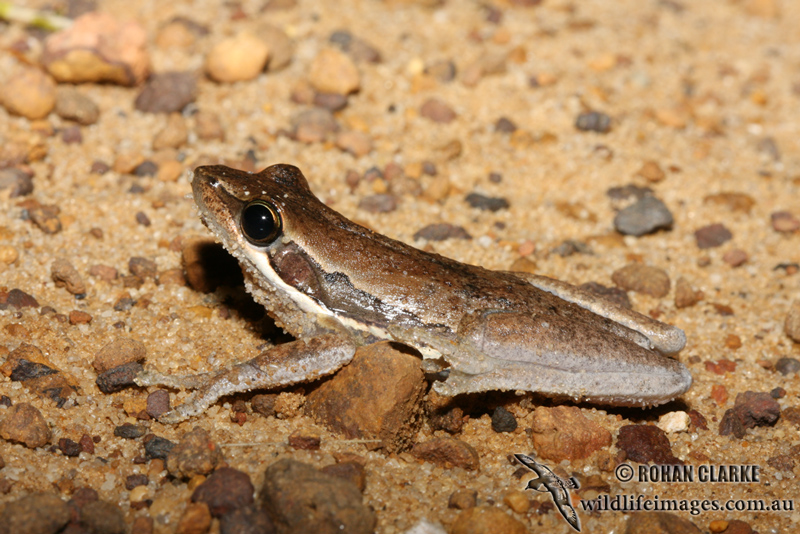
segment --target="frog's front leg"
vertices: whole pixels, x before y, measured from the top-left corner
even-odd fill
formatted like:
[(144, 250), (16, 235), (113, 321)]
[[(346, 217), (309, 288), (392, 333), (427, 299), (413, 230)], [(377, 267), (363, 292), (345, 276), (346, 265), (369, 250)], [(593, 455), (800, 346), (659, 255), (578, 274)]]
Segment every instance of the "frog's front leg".
[(273, 347), (250, 360), (214, 375), (197, 375), (185, 377), (174, 377), (144, 372), (134, 379), (139, 386), (164, 384), (173, 387), (199, 388), (186, 402), (163, 415), (159, 418), (159, 422), (173, 424), (202, 413), (222, 396), (257, 389), (268, 389), (316, 379), (334, 372), (352, 360), (356, 347), (351, 337), (343, 333), (328, 333), (306, 340), (298, 340)]
[(448, 396), (465, 393), (493, 390), (521, 390), (537, 392), (550, 396), (568, 396), (573, 398), (614, 405), (657, 405), (673, 399), (687, 390), (692, 381), (689, 371), (683, 364), (639, 345), (629, 337), (615, 335), (607, 330), (602, 318), (588, 312), (578, 315), (565, 316), (550, 310), (538, 310), (531, 313), (496, 310), (484, 310), (464, 316), (455, 339), (442, 340), (428, 339), (428, 343), (439, 350), (451, 367), (447, 381), (434, 383), (434, 390)]

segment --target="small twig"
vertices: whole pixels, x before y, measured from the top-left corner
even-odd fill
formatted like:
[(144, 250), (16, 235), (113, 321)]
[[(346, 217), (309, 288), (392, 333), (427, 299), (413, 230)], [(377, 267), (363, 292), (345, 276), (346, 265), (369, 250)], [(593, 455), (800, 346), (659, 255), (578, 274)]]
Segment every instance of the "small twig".
[(71, 19), (52, 13), (14, 5), (10, 2), (0, 1), (0, 19), (21, 23), (40, 28), (49, 31), (58, 31), (69, 27), (72, 23)]

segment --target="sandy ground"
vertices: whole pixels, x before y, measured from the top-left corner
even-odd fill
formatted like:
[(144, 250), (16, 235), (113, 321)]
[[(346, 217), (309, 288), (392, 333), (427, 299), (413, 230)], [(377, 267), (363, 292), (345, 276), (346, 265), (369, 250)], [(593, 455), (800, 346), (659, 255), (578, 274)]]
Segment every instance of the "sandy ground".
[[(800, 262), (800, 232), (776, 232), (769, 217), (784, 210), (800, 217), (800, 33), (800, 3), (788, 1), (673, 2), (669, 1), (568, 2), (547, 0), (532, 8), (505, 2), (447, 2), (435, 8), (412, 2), (305, 2), (287, 10), (261, 12), (262, 1), (99, 1), (102, 10), (144, 24), (154, 71), (202, 69), (204, 54), (223, 36), (270, 21), (294, 40), (293, 60), (286, 69), (237, 84), (217, 84), (200, 77), (197, 107), (220, 115), (226, 139), (206, 142), (193, 137), (177, 151), (187, 172), (197, 163), (222, 158), (239, 161), (252, 149), (259, 168), (278, 162), (300, 166), (319, 196), (345, 215), (406, 243), (426, 224), (442, 222), (463, 226), (474, 238), (432, 243), (435, 252), (492, 269), (507, 269), (526, 252), (540, 272), (574, 283), (594, 281), (611, 286), (611, 273), (635, 260), (667, 271), (674, 289), (663, 299), (630, 292), (634, 308), (685, 330), (689, 343), (679, 357), (691, 370), (695, 384), (679, 401), (658, 410), (607, 410), (582, 404), (584, 415), (614, 433), (624, 424), (654, 421), (670, 410), (696, 409), (706, 417), (709, 429), (668, 434), (674, 454), (690, 463), (760, 465), (760, 484), (672, 484), (620, 483), (593, 458), (560, 465), (567, 472), (602, 476), (614, 494), (641, 494), (663, 498), (716, 499), (786, 499), (798, 496), (796, 448), (793, 469), (777, 470), (766, 462), (800, 444), (797, 427), (782, 417), (774, 426), (754, 428), (742, 439), (718, 435), (718, 424), (738, 393), (783, 388), (782, 410), (800, 405), (797, 373), (784, 376), (771, 368), (779, 357), (800, 357), (800, 346), (787, 337), (782, 327), (791, 301), (800, 297), (797, 269), (775, 267)], [(11, 351), (23, 340), (38, 345), (55, 366), (74, 377), (81, 394), (64, 410), (5, 377), (0, 393), (39, 408), (58, 437), (101, 436), (95, 454), (74, 458), (0, 441), (1, 475), (12, 482), (4, 503), (34, 491), (89, 486), (133, 516), (177, 513), (191, 494), (185, 483), (150, 485), (150, 510), (131, 511), (123, 477), (148, 469), (131, 461), (142, 452), (140, 443), (113, 437), (114, 426), (135, 421), (124, 409), (125, 403), (142, 401), (146, 392), (129, 390), (110, 396), (98, 392), (91, 360), (108, 339), (124, 334), (146, 343), (148, 364), (164, 372), (208, 370), (254, 355), (263, 342), (256, 325), (236, 315), (227, 320), (215, 312), (220, 296), (149, 282), (133, 290), (88, 276), (91, 265), (107, 264), (126, 274), (130, 256), (154, 259), (160, 271), (181, 267), (180, 253), (168, 247), (174, 238), (207, 235), (194, 210), (186, 174), (173, 183), (111, 172), (101, 175), (88, 173), (96, 159), (111, 165), (121, 152), (153, 157), (152, 140), (168, 117), (137, 112), (132, 105), (138, 89), (88, 84), (79, 87), (102, 109), (99, 123), (82, 128), (83, 144), (64, 144), (57, 135), (46, 140), (47, 157), (32, 163), (36, 201), (60, 206), (64, 230), (48, 236), (23, 217), (19, 199), (1, 199), (2, 243), (16, 248), (20, 258), (0, 271), (0, 289), (20, 288), (62, 314), (81, 309), (94, 317), (89, 325), (71, 325), (29, 309), (0, 311), (0, 342)], [(386, 455), (343, 440), (301, 414), (281, 419), (252, 416), (243, 427), (230, 422), (230, 405), (222, 401), (196, 420), (172, 427), (151, 422), (151, 432), (175, 440), (196, 425), (208, 429), (232, 466), (250, 473), (258, 488), (266, 464), (286, 455), (319, 466), (333, 463), (332, 452), (353, 451), (367, 458), (366, 502), (378, 511), (378, 533), (404, 532), (424, 517), (448, 529), (460, 511), (447, 508), (447, 497), (458, 488), (476, 489), (481, 503), (493, 503), (536, 531), (570, 532), (558, 514), (515, 513), (502, 500), (520, 484), (506, 455), (533, 449), (527, 432), (535, 404), (525, 397), (486, 395), (487, 404), (503, 402), (521, 424), (513, 434), (492, 432), (489, 414), (471, 417), (458, 437), (478, 449), (481, 465), (478, 474), (419, 462), (405, 454)], [(383, 55), (381, 63), (357, 63), (361, 87), (336, 118), (348, 128), (370, 136), (374, 149), (357, 158), (328, 143), (305, 144), (278, 134), (303, 107), (289, 98), (332, 33), (342, 28), (371, 44)], [(351, 192), (344, 175), (393, 162), (407, 169), (430, 160), (453, 187), (439, 202), (401, 193), (396, 211), (374, 214), (358, 208), (359, 201), (382, 187), (363, 181)], [(674, 229), (639, 238), (621, 237), (613, 229), (614, 208), (605, 191), (631, 183), (650, 186), (675, 216)], [(706, 533), (714, 520), (742, 520), (761, 533), (800, 529), (800, 511), (787, 512), (726, 512), (680, 513)], [(189, 17), (210, 31), (189, 47), (161, 48), (155, 44), (160, 28), (175, 16)], [(49, 268), (56, 257), (66, 257), (86, 279), (88, 296), (80, 301), (52, 282)], [(580, 514), (585, 532), (622, 532), (626, 513)], [(693, 232), (712, 223), (723, 223), (734, 237), (718, 248), (698, 249)], [(323, 444), (320, 451), (294, 451), (285, 443), (289, 434), (299, 427), (319, 430)], [(447, 125), (420, 116), (420, 105), (434, 95), (450, 105), (458, 117)], [(587, 110), (603, 111), (613, 119), (609, 133), (577, 131), (575, 117)], [(488, 56), (501, 57), (504, 68), (469, 85), (461, 77), (473, 63)], [(510, 208), (494, 212), (469, 208), (463, 197), (472, 191), (508, 199)], [(675, 308), (674, 282), (682, 276), (705, 297), (691, 308)], [(455, 80), (445, 84), (421, 73), (425, 64), (451, 59), (459, 70)], [(744, 193), (755, 202), (747, 213), (703, 199), (722, 192)], [(549, 251), (567, 239), (587, 242), (594, 253), (562, 257)], [(0, 131), (28, 131), (31, 121), (0, 111)], [(666, 176), (653, 184), (636, 174), (645, 162), (655, 160)], [(150, 305), (117, 312), (112, 307), (124, 291)], [(710, 372), (704, 363), (721, 359), (735, 361), (735, 372)], [(749, 259), (735, 269), (722, 258), (732, 249), (743, 249)], [(498, 118), (509, 117), (519, 128), (513, 135), (494, 131)], [(712, 386), (725, 386), (727, 401), (711, 397)], [(488, 5), (502, 13), (498, 23), (487, 21)], [(53, 113), (47, 120), (56, 130), (68, 124)], [(152, 225), (136, 224), (135, 213), (144, 211)], [(461, 154), (453, 157), (447, 145), (460, 142)], [(102, 240), (88, 234), (92, 227), (103, 228)], [(738, 336), (742, 346), (731, 349), (730, 335)], [(435, 434), (423, 425), (419, 441)], [(145, 189), (140, 195), (128, 192), (134, 183)], [(434, 178), (419, 177), (424, 192)], [(3, 69), (13, 63), (4, 51)], [(530, 495), (541, 503), (548, 495)]]

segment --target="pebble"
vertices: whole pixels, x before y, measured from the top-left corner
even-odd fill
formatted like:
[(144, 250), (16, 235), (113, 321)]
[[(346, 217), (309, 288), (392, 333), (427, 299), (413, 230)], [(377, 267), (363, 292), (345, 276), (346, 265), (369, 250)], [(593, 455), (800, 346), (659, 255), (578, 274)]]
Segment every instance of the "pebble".
[(138, 224), (145, 227), (149, 227), (152, 224), (148, 216), (142, 211), (138, 211), (135, 215), (135, 219)]
[(63, 83), (108, 82), (126, 86), (133, 86), (141, 83), (149, 76), (150, 60), (146, 50), (147, 35), (143, 26), (134, 21), (120, 22), (107, 13), (96, 11), (78, 17), (69, 28), (50, 35), (46, 40), (42, 58), (42, 62), (50, 74), (58, 81)]
[(254, 504), (254, 488), (249, 476), (244, 472), (228, 467), (221, 467), (215, 471), (201, 484), (193, 491), (191, 498), (192, 502), (206, 503), (213, 517), (218, 518), (236, 509)]
[(696, 430), (698, 429), (703, 430), (708, 430), (707, 422), (706, 418), (699, 411), (695, 410), (689, 410), (687, 413), (690, 419), (692, 427)]
[(141, 474), (134, 474), (126, 477), (125, 482), (125, 486), (126, 490), (130, 491), (140, 486), (147, 486), (149, 483), (149, 479), (147, 475)]
[(69, 324), (74, 325), (87, 324), (91, 323), (93, 317), (88, 313), (78, 310), (71, 310), (68, 316)]
[(640, 463), (671, 464), (683, 464), (684, 462), (673, 455), (670, 443), (664, 431), (657, 426), (647, 425), (624, 425), (619, 430), (617, 441), (617, 447), (625, 452), (628, 459)]
[(347, 30), (337, 30), (331, 34), (329, 41), (356, 60), (371, 63), (379, 63), (381, 60), (381, 54), (375, 47), (366, 41), (358, 37), (353, 35)]
[(90, 267), (88, 271), (89, 275), (107, 282), (110, 282), (114, 280), (118, 277), (118, 271), (114, 268), (110, 266), (99, 264)]
[(278, 396), (277, 394), (256, 394), (251, 399), (251, 408), (256, 412), (266, 417), (276, 415), (275, 407), (275, 403)]
[(733, 249), (726, 252), (723, 256), (723, 261), (732, 267), (736, 268), (744, 264), (749, 258), (748, 254), (744, 251), (740, 249)]
[(704, 203), (710, 203), (726, 207), (729, 211), (749, 214), (752, 208), (755, 204), (755, 200), (749, 195), (745, 193), (735, 192), (721, 192), (704, 197)]
[(0, 437), (5, 440), (20, 443), (31, 449), (47, 445), (52, 437), (51, 432), (44, 418), (39, 410), (28, 403), (18, 403), (5, 410), (5, 418), (0, 424)]
[(176, 527), (175, 534), (203, 534), (207, 532), (211, 526), (212, 518), (208, 506), (204, 503), (188, 503)]
[(676, 308), (680, 309), (693, 306), (703, 298), (703, 292), (694, 289), (690, 283), (683, 277), (679, 277), (676, 282), (675, 295), (675, 304)]
[(152, 460), (157, 459), (166, 461), (170, 450), (176, 446), (175, 443), (165, 438), (159, 436), (151, 435), (151, 437), (145, 437), (145, 455), (148, 460)]
[(33, 175), (32, 171), (15, 167), (0, 169), (0, 191), (4, 190), (8, 190), (8, 198), (15, 198), (28, 195), (33, 192), (34, 186), (32, 179)]
[(318, 107), (324, 108), (334, 113), (343, 109), (347, 106), (348, 101), (346, 95), (331, 93), (314, 93), (310, 103)]
[(363, 493), (366, 486), (366, 471), (362, 464), (355, 461), (346, 461), (326, 466), (321, 469), (321, 472), (342, 478), (351, 482)]
[(90, 534), (126, 534), (127, 528), (122, 510), (115, 504), (101, 500), (95, 500), (84, 505), (80, 510), (80, 523)]
[(649, 161), (645, 161), (640, 169), (636, 173), (636, 175), (642, 177), (647, 181), (653, 183), (657, 183), (663, 181), (666, 177), (665, 173), (657, 162), (651, 160)]
[(747, 392), (737, 394), (733, 407), (725, 412), (719, 426), (719, 435), (723, 436), (732, 434), (741, 440), (745, 435), (745, 430), (759, 426), (768, 426), (774, 424), (780, 416), (780, 405), (766, 392), (747, 391)]
[(775, 370), (785, 376), (790, 374), (800, 372), (800, 361), (794, 358), (788, 357), (782, 357), (776, 362), (775, 366)]
[(166, 466), (169, 473), (174, 477), (180, 479), (189, 479), (198, 475), (206, 475), (212, 472), (223, 460), (222, 452), (219, 446), (211, 440), (208, 431), (196, 426), (192, 431), (185, 434), (177, 445), (170, 450), (166, 459)]
[(457, 467), (470, 471), (479, 470), (480, 460), (477, 451), (469, 444), (461, 440), (449, 437), (437, 437), (424, 442), (415, 444), (410, 452), (415, 457), (421, 460), (429, 462), (446, 469)]
[(464, 510), (477, 506), (477, 491), (470, 489), (459, 489), (451, 494), (448, 500), (448, 508)]
[[(583, 290), (587, 291), (601, 297), (627, 309), (632, 309), (632, 304), (626, 291), (616, 287), (607, 287), (596, 282), (588, 282), (578, 286)], [(538, 271), (532, 270), (530, 272), (535, 274)]]
[(659, 419), (657, 426), (666, 433), (674, 433), (687, 431), (689, 427), (690, 419), (689, 415), (683, 411), (677, 411), (664, 414)]
[(272, 464), (266, 469), (263, 485), (259, 493), (261, 502), (280, 532), (346, 532), (350, 534), (372, 534), (376, 524), (376, 517), (372, 509), (362, 503), (362, 495), (354, 484), (339, 477), (324, 473), (307, 464), (288, 459), (282, 459)]
[(653, 194), (653, 190), (648, 187), (641, 187), (634, 184), (630, 184), (623, 186), (617, 186), (610, 188), (606, 191), (606, 195), (613, 201), (624, 201), (632, 199), (639, 200), (646, 196), (650, 196)]
[(496, 212), (502, 209), (506, 209), (510, 206), (508, 202), (505, 198), (499, 197), (490, 197), (474, 192), (469, 194), (465, 197), (465, 201), (472, 207), (484, 211)]
[[(177, 113), (173, 113), (169, 115), (166, 123), (162, 129), (157, 132), (153, 139), (152, 146), (154, 150), (175, 149), (182, 147), (188, 142), (189, 134), (189, 130), (185, 120), (181, 114)], [(155, 175), (156, 171), (151, 174)]]
[(125, 423), (114, 428), (114, 435), (123, 439), (133, 440), (141, 437), (145, 435), (146, 431), (144, 427), (140, 425), (136, 425), (129, 423)]
[(62, 86), (57, 89), (56, 97), (55, 112), (63, 119), (74, 121), (82, 125), (90, 125), (95, 123), (99, 120), (100, 110), (96, 103), (82, 92), (72, 87), (66, 86)]
[(455, 79), (457, 71), (455, 63), (451, 60), (437, 60), (427, 65), (424, 70), (425, 74), (434, 78), (441, 83), (448, 83)]
[(614, 225), (616, 230), (624, 235), (632, 235), (637, 237), (655, 232), (661, 229), (670, 229), (674, 221), (672, 213), (660, 199), (647, 195), (617, 213), (614, 219)]
[(396, 210), (398, 205), (398, 200), (393, 194), (385, 193), (366, 196), (359, 201), (358, 208), (371, 213), (387, 213)]
[(624, 532), (624, 534), (702, 534), (701, 530), (688, 520), (677, 515), (665, 512), (646, 512), (642, 511), (629, 515)]
[(65, 127), (61, 132), (61, 139), (64, 144), (81, 144), (83, 141), (83, 135), (79, 127), (74, 125)]
[(523, 523), (512, 517), (498, 508), (491, 506), (485, 505), (483, 506), (471, 508), (461, 512), (454, 522), (450, 530), (450, 534), (526, 534), (529, 532)]
[(54, 534), (58, 532), (70, 521), (71, 516), (69, 507), (58, 495), (47, 493), (33, 493), (7, 503), (0, 514), (2, 518), (2, 525), (0, 525), (0, 532), (7, 534)]
[(31, 120), (43, 119), (53, 110), (56, 104), (56, 85), (50, 76), (36, 68), (26, 67), (20, 69), (0, 87), (0, 103), (10, 113), (22, 116)]
[(146, 402), (146, 411), (152, 418), (156, 419), (170, 410), (170, 399), (169, 394), (166, 390), (158, 389), (148, 394)]
[(157, 266), (154, 261), (146, 258), (136, 256), (138, 257), (131, 257), (128, 262), (128, 267), (131, 274), (143, 278), (155, 278), (157, 271)]
[(500, 117), (495, 123), (495, 131), (497, 132), (510, 134), (515, 132), (518, 128), (516, 124), (511, 120), (506, 117)]
[(156, 175), (158, 180), (164, 182), (174, 182), (178, 180), (183, 172), (184, 168), (183, 163), (173, 159), (162, 162), (159, 166)]
[(592, 131), (600, 133), (606, 133), (610, 131), (611, 127), (611, 118), (607, 114), (595, 111), (580, 113), (575, 122), (576, 129), (583, 131)]
[(449, 239), (472, 239), (472, 237), (463, 227), (454, 225), (449, 223), (433, 223), (422, 228), (413, 235), (413, 240), (442, 241)]
[(372, 149), (372, 140), (370, 136), (364, 133), (356, 131), (346, 131), (338, 134), (336, 138), (336, 146), (342, 150), (350, 153), (357, 158), (367, 155)]
[(18, 260), (19, 256), (19, 252), (16, 248), (10, 245), (0, 245), (0, 262), (6, 265), (10, 265), (14, 263)]
[(84, 295), (86, 292), (86, 286), (81, 276), (72, 264), (67, 260), (63, 258), (57, 258), (51, 266), (51, 276), (57, 287), (63, 287), (70, 293), (74, 295)]
[(298, 114), (293, 118), (291, 127), (292, 135), (296, 140), (305, 143), (311, 143), (322, 142), (326, 140), (331, 136), (339, 131), (340, 127), (333, 115), (330, 111), (322, 108), (314, 108), (304, 111)]
[(263, 40), (248, 32), (242, 32), (234, 36), (222, 40), (213, 47), (206, 57), (206, 72), (212, 80), (222, 83), (231, 83), (255, 79), (265, 68), (270, 52), (269, 45)]
[(96, 371), (101, 373), (120, 366), (135, 362), (141, 363), (145, 361), (146, 357), (146, 348), (142, 342), (134, 339), (124, 338), (118, 338), (104, 345), (95, 355), (92, 364)]
[(421, 399), (425, 391), (425, 380), (417, 357), (398, 350), (388, 343), (378, 343), (359, 348), (351, 362), (307, 396), (305, 410), (333, 431), (344, 434), (348, 438), (381, 439), (381, 446), (390, 452), (398, 451), (410, 442), (418, 426)]
[(96, 383), (101, 392), (108, 394), (114, 393), (135, 385), (134, 379), (143, 369), (142, 363), (133, 362), (118, 366), (98, 374)]
[(789, 233), (797, 231), (800, 227), (800, 220), (788, 211), (780, 211), (771, 214), (771, 223), (774, 230), (783, 233)]
[(296, 450), (319, 450), (321, 443), (321, 437), (316, 431), (309, 429), (296, 429), (288, 438), (288, 442), (289, 446)]
[(360, 75), (357, 68), (350, 57), (339, 50), (328, 48), (322, 50), (313, 60), (309, 69), (308, 80), (311, 85), (317, 92), (347, 95), (360, 90)]
[(730, 231), (721, 223), (710, 224), (695, 231), (695, 236), (698, 248), (703, 249), (715, 248), (720, 246), (731, 239), (733, 237)]
[(436, 98), (430, 98), (424, 102), (420, 108), (420, 115), (437, 123), (449, 123), (456, 119), (457, 116), (454, 110), (446, 103), (440, 99)]
[(668, 294), (670, 287), (670, 280), (668, 274), (663, 270), (659, 268), (638, 263), (631, 263), (619, 269), (612, 274), (612, 281), (619, 287), (627, 291), (633, 291), (646, 294), (658, 298), (662, 298)]
[(276, 72), (285, 68), (291, 63), (294, 53), (294, 46), (290, 37), (280, 28), (276, 26), (268, 24), (264, 24), (259, 27), (258, 36), (269, 46), (269, 56), (266, 68), (267, 72)]
[(514, 415), (505, 408), (499, 405), (493, 412), (491, 418), (491, 425), (493, 430), (499, 433), (508, 432), (512, 432), (517, 429), (518, 424)]
[(169, 71), (161, 73), (153, 74), (148, 80), (136, 98), (134, 103), (135, 109), (148, 113), (179, 113), (188, 105), (196, 101), (198, 91), (196, 74), (189, 71)]
[(586, 418), (578, 407), (570, 406), (557, 406), (552, 408), (540, 406), (535, 409), (533, 414), (531, 439), (538, 456), (558, 462), (565, 460), (574, 460), (586, 458), (598, 450), (611, 445), (612, 439), (610, 432), (590, 419)]
[(232, 511), (222, 516), (219, 520), (219, 526), (220, 534), (276, 534), (277, 531), (269, 516), (265, 510), (252, 506), (245, 506)]
[(224, 141), (225, 137), (225, 131), (218, 114), (201, 110), (194, 115), (194, 131), (200, 140), (208, 141), (215, 140)]
[(531, 508), (531, 502), (526, 493), (520, 490), (512, 490), (505, 494), (503, 498), (503, 503), (507, 505), (513, 511), (520, 514), (524, 514)]

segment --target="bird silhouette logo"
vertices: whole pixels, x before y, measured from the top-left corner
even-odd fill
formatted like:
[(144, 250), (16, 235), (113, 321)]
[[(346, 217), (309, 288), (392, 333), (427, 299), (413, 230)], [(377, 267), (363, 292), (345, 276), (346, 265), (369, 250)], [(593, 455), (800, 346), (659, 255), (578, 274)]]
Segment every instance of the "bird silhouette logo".
[(572, 528), (579, 532), (581, 532), (580, 521), (575, 510), (570, 501), (569, 489), (577, 489), (581, 486), (573, 476), (566, 480), (559, 477), (549, 468), (537, 462), (530, 456), (523, 454), (513, 454), (518, 462), (535, 473), (538, 477), (529, 481), (525, 489), (531, 489), (541, 492), (549, 492), (557, 509)]

